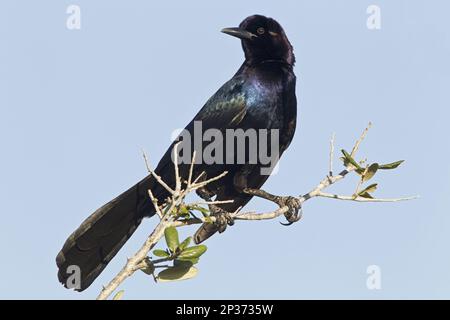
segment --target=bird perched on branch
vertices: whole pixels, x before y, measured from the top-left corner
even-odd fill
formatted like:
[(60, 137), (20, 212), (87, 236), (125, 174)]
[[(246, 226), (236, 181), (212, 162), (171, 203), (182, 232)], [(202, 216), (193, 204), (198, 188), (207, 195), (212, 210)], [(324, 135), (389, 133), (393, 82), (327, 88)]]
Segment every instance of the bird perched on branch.
[[(222, 32), (240, 39), (245, 56), (245, 61), (234, 76), (219, 89), (207, 102), (185, 129), (188, 133), (194, 133), (195, 122), (200, 122), (203, 130), (215, 129), (221, 132), (231, 129), (273, 130), (278, 132), (277, 150), (277, 160), (290, 144), (296, 128), (297, 106), (295, 91), (296, 78), (293, 71), (295, 60), (292, 47), (281, 25), (274, 19), (259, 15), (254, 15), (247, 18), (236, 28), (224, 28)], [(70, 235), (56, 259), (59, 280), (64, 286), (69, 287), (68, 280), (71, 274), (67, 269), (76, 265), (80, 271), (80, 284), (74, 289), (81, 291), (89, 287), (137, 228), (143, 218), (155, 215), (155, 210), (148, 194), (149, 188), (162, 206), (169, 195), (167, 191), (150, 175), (94, 212)], [(230, 203), (211, 206), (211, 213), (221, 218), (215, 223), (204, 223), (193, 237), (196, 243), (202, 242), (216, 232), (223, 232), (227, 224), (232, 224), (227, 213), (234, 212), (246, 205), (253, 196), (260, 196), (260, 189), (271, 173), (262, 173), (262, 161), (252, 162), (248, 160), (257, 149), (253, 148), (254, 141), (245, 145), (245, 162), (234, 161), (239, 155), (234, 154), (235, 150), (223, 149), (227, 158), (226, 163), (215, 163), (195, 162), (194, 170), (195, 174), (204, 173), (204, 177), (213, 177), (227, 171), (226, 175), (198, 192), (199, 196), (208, 200), (234, 200)], [(171, 157), (174, 144), (172, 144), (160, 161), (155, 171), (169, 186), (174, 187), (174, 164)], [(291, 224), (299, 219), (299, 205), (293, 198), (274, 196), (271, 200), (281, 206), (286, 205), (291, 209), (284, 215)], [(269, 149), (274, 142), (267, 138), (258, 137), (256, 144), (260, 147), (264, 142)], [(187, 178), (189, 164), (180, 164), (180, 176)], [(228, 138), (221, 141), (225, 147)]]

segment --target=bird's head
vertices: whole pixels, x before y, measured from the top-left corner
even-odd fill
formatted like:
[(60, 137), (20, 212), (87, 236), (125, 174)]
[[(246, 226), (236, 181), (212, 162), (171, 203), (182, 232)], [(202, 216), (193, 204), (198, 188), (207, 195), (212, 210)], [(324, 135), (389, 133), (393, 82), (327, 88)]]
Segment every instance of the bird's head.
[(290, 65), (294, 65), (295, 59), (293, 52), (293, 48), (288, 39), (283, 29), (279, 23), (273, 19), (260, 15), (248, 16), (237, 28), (226, 28), (222, 29), (222, 32), (241, 39), (243, 48), (247, 62), (251, 63), (257, 63), (270, 60), (278, 60), (286, 63)]

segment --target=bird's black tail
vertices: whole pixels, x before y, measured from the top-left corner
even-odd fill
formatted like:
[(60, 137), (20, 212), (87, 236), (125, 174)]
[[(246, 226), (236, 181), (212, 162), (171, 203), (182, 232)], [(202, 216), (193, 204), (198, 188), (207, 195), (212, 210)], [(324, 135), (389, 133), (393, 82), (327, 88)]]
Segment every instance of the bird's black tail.
[[(87, 288), (94, 281), (120, 249), (131, 236), (139, 225), (144, 216), (150, 216), (154, 214), (151, 202), (148, 198), (148, 190), (152, 189), (153, 179), (148, 177), (143, 180), (94, 212), (71, 234), (58, 254), (56, 260), (58, 268), (58, 280), (66, 287), (81, 291)], [(166, 195), (156, 193), (158, 199)]]

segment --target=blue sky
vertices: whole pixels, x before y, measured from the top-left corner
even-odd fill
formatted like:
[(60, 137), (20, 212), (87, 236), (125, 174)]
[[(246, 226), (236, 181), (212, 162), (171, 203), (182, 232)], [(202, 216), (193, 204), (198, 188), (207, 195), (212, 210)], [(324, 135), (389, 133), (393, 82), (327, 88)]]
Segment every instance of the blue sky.
[[(66, 238), (91, 212), (142, 178), (147, 173), (140, 152), (143, 147), (155, 163), (167, 148), (172, 130), (184, 126), (212, 94), (233, 75), (244, 59), (238, 41), (219, 32), (221, 28), (236, 25), (248, 15), (258, 13), (273, 17), (281, 23), (295, 49), (299, 116), (299, 128), (290, 149), (283, 157), (278, 174), (270, 178), (264, 187), (274, 193), (295, 195), (309, 191), (323, 178), (327, 170), (328, 145), (331, 134), (336, 132), (336, 148), (349, 148), (370, 120), (374, 125), (361, 149), (361, 154), (370, 160), (384, 162), (405, 159), (404, 165), (395, 172), (383, 172), (374, 179), (381, 185), (377, 193), (381, 198), (420, 194), (419, 200), (392, 204), (366, 204), (315, 199), (305, 203), (303, 220), (287, 229), (276, 221), (239, 223), (207, 242), (209, 249), (200, 262), (198, 278), (184, 282), (156, 284), (141, 272), (124, 284), (125, 298), (147, 299), (228, 298), (450, 298), (449, 211), (450, 171), (447, 122), (449, 118), (450, 49), (449, 4), (444, 1), (264, 1), (133, 1), (10, 1), (0, 4), (0, 131), (0, 250), (2, 254), (0, 298), (93, 299), (142, 242), (155, 225), (155, 219), (146, 221), (92, 286), (81, 294), (63, 289), (57, 280), (55, 258)], [(81, 30), (68, 30), (66, 9), (71, 3), (81, 7)], [(368, 30), (366, 8), (373, 3), (381, 8), (381, 30)], [(378, 265), (381, 271), (381, 290), (367, 290), (368, 265)], [(356, 180), (350, 179), (334, 187), (331, 191), (347, 194), (353, 193)], [(246, 208), (263, 212), (273, 209), (271, 203), (253, 200)], [(195, 229), (183, 229), (182, 235), (192, 234)]]

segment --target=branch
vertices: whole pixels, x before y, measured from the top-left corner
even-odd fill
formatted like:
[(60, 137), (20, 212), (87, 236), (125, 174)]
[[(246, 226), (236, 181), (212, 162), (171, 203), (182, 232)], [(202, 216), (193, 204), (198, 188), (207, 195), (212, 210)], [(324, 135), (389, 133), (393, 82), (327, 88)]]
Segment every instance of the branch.
[[(133, 256), (134, 257), (128, 259), (126, 264), (118, 274), (112, 279), (108, 285), (104, 287), (99, 295), (98, 294), (97, 300), (106, 300), (124, 280), (132, 275), (135, 271), (140, 269), (138, 266), (145, 260), (149, 252), (159, 241), (164, 234), (165, 229), (170, 226), (176, 217), (172, 213), (178, 206), (182, 204), (188, 193), (196, 189), (189, 181), (185, 189), (181, 189), (181, 180), (179, 176), (178, 167), (175, 156), (175, 174), (178, 180), (177, 179), (175, 190), (171, 189), (153, 169), (149, 166), (145, 152), (143, 155), (149, 173), (171, 194), (171, 198), (163, 212), (161, 212), (157, 201), (149, 189), (149, 193), (156, 211), (161, 218), (159, 223), (141, 247)], [(178, 153), (178, 143), (173, 148), (176, 156)], [(194, 161), (191, 162), (191, 167), (194, 167)], [(192, 172), (193, 168), (189, 170)]]
[(329, 162), (329, 175), (330, 177), (333, 176), (333, 165), (334, 153), (334, 149), (335, 133), (333, 133), (330, 141), (330, 145)]
[(335, 199), (348, 201), (363, 202), (393, 202), (406, 201), (416, 199), (418, 198), (418, 196), (414, 196), (398, 198), (366, 198), (358, 196), (359, 197), (351, 196), (343, 196), (335, 194), (325, 193), (321, 192), (317, 195), (320, 197), (330, 198)]
[[(158, 242), (164, 234), (164, 230), (169, 226), (172, 221), (173, 217), (169, 215), (170, 216), (164, 216), (163, 218), (152, 233), (147, 239), (140, 249), (137, 251), (133, 257), (128, 259), (126, 264), (118, 274), (112, 279), (108, 285), (104, 287), (100, 294), (98, 295), (97, 300), (104, 300), (108, 298), (114, 291), (125, 279), (129, 277), (137, 270), (138, 270), (137, 266), (147, 257), (148, 253)], [(174, 202), (170, 207), (173, 209), (175, 207)]]
[[(184, 190), (179, 172), (177, 155), (178, 144), (174, 145), (175, 189), (170, 188), (150, 167), (145, 153), (143, 154), (147, 169), (157, 182), (171, 194), (170, 200), (166, 201), (164, 210), (162, 210), (150, 189), (148, 192), (160, 221), (154, 230), (133, 257), (128, 259), (126, 264), (121, 270), (100, 293), (97, 299), (102, 300), (107, 299), (125, 279), (131, 276), (134, 272), (147, 266), (148, 253), (159, 241), (163, 237), (165, 229), (169, 227), (179, 227), (205, 223), (213, 223), (217, 221), (215, 216), (185, 218), (180, 218), (177, 213), (177, 208), (184, 204), (185, 197), (190, 193), (205, 186), (210, 183), (220, 179), (228, 173), (226, 172), (212, 178), (203, 180), (205, 173), (201, 173), (193, 180), (193, 169), (195, 161), (195, 151), (192, 158), (188, 179), (185, 183)], [(317, 186), (307, 193), (297, 197), (300, 205), (312, 198), (319, 197), (358, 202), (393, 202), (411, 200), (418, 197), (408, 197), (387, 199), (363, 197), (359, 195), (346, 196), (322, 192), (323, 190), (345, 178), (350, 173), (357, 169), (351, 163), (337, 175), (333, 175), (333, 165), (335, 136), (333, 133), (330, 143), (329, 163), (328, 174)], [(289, 206), (283, 206), (271, 212), (263, 213), (248, 212), (244, 213), (239, 212), (241, 208), (229, 216), (234, 220), (245, 220), (249, 221), (274, 219), (283, 215), (289, 211)], [(355, 143), (350, 155), (354, 157), (371, 126), (371, 122)], [(214, 205), (232, 202), (232, 200), (225, 201), (213, 201), (195, 202), (186, 206), (194, 207), (201, 204)], [(262, 190), (257, 190), (258, 196), (271, 200), (276, 197)], [(159, 259), (150, 263), (162, 262), (169, 259)], [(357, 189), (358, 190), (363, 181), (362, 177)]]
[(351, 152), (351, 156), (353, 157), (355, 156), (357, 151), (358, 151), (360, 145), (365, 138), (372, 125), (372, 124), (370, 121), (367, 127), (366, 127), (360, 137), (356, 142)]

